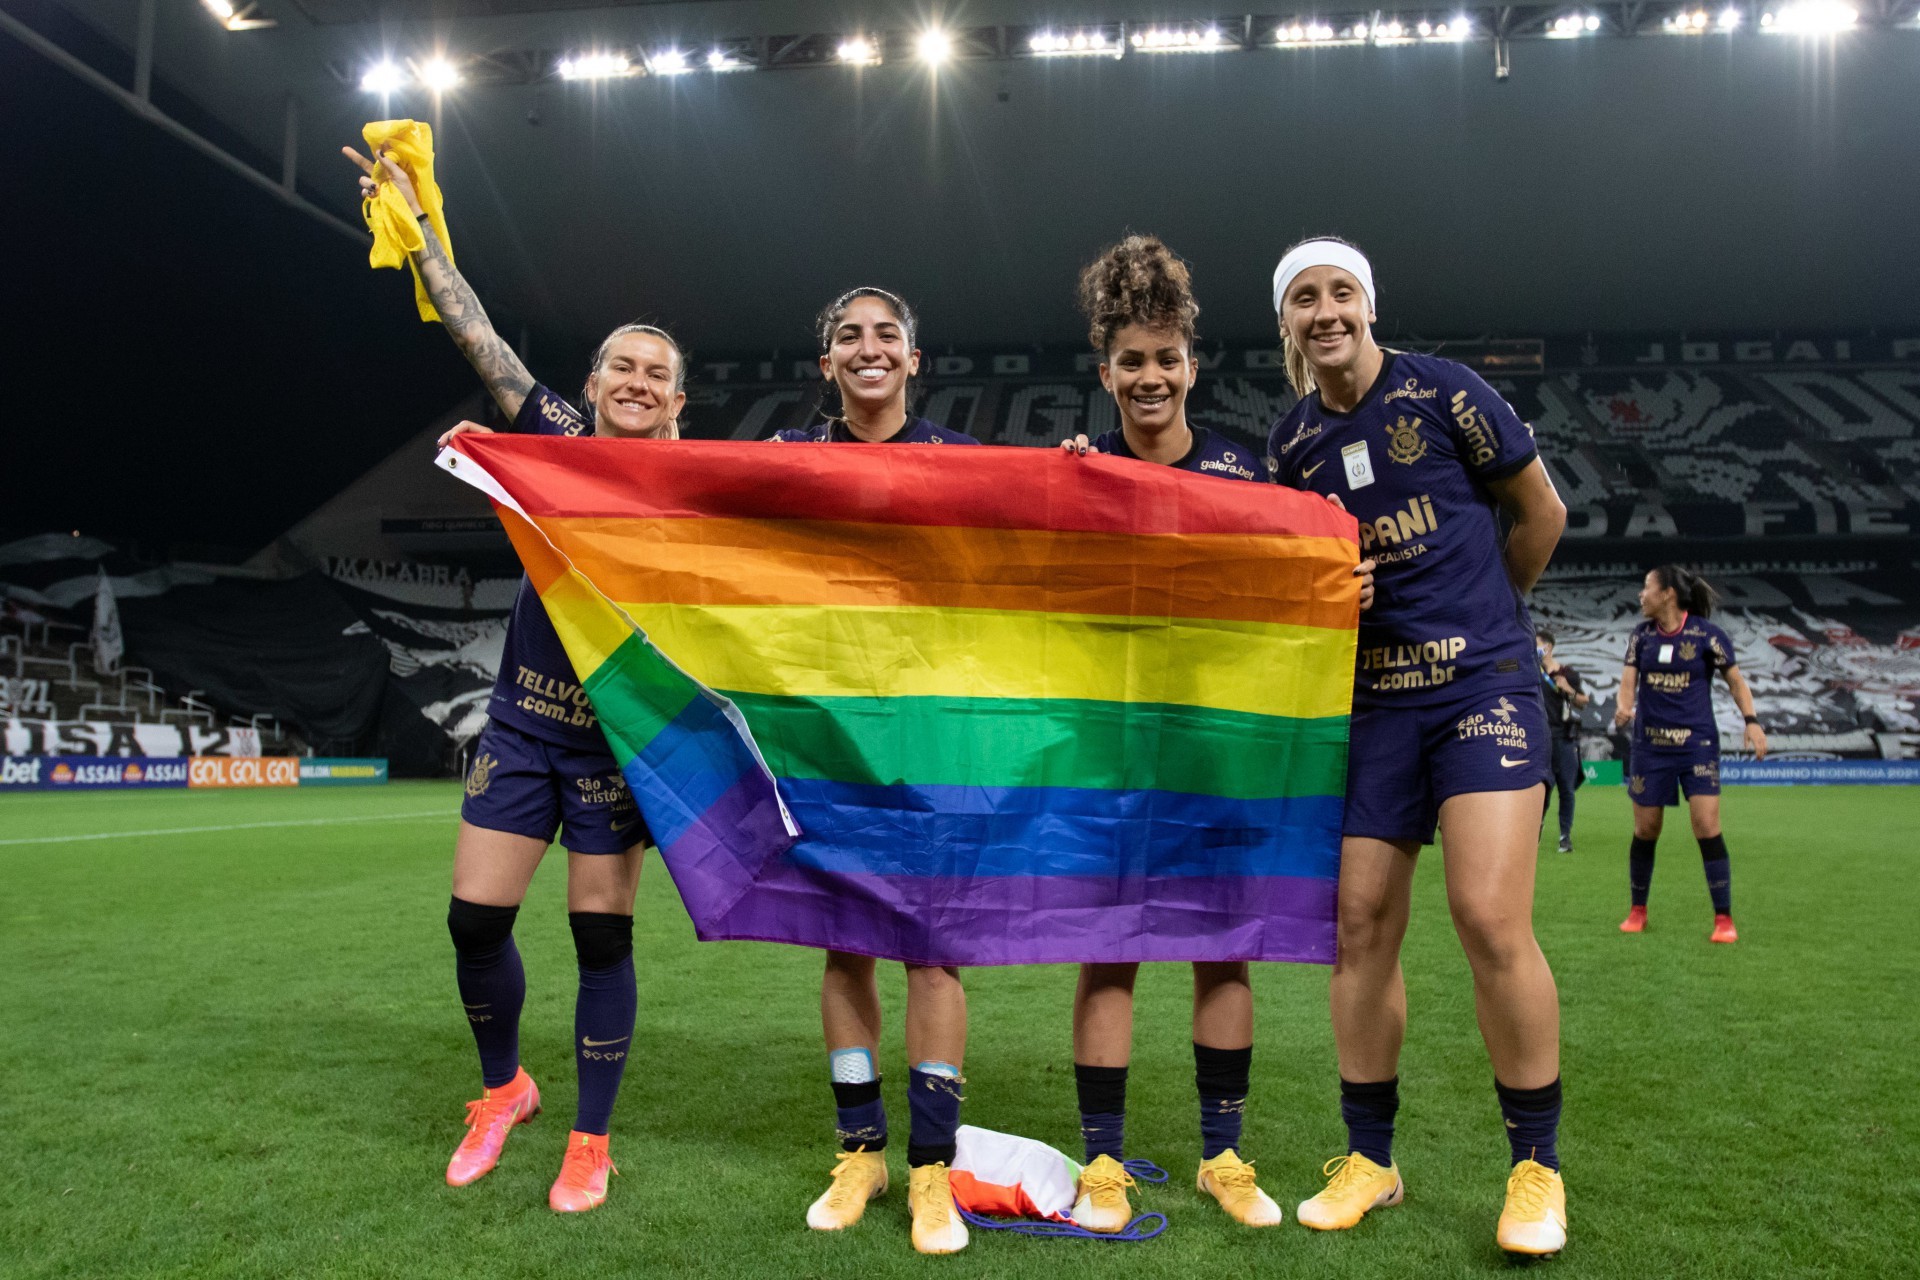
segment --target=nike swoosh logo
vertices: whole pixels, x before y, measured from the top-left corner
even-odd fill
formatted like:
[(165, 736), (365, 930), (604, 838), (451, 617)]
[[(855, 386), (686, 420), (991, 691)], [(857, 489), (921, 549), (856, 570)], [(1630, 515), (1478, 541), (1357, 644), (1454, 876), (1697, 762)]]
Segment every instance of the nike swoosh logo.
[(1502, 754), (1500, 761), (1502, 767), (1510, 768), (1527, 763), (1529, 759), (1524, 757), (1516, 760), (1511, 760)]
[(582, 1044), (586, 1047), (600, 1047), (614, 1045), (625, 1042), (631, 1037), (621, 1037), (613, 1040), (597, 1041), (587, 1037), (582, 1037)]
[(638, 817), (624, 824), (610, 821), (611, 830), (617, 834), (624, 832), (638, 826), (641, 820)]
[(1310, 479), (1313, 474), (1325, 464), (1325, 459), (1315, 464), (1311, 467), (1302, 469), (1301, 476), (1303, 480)]

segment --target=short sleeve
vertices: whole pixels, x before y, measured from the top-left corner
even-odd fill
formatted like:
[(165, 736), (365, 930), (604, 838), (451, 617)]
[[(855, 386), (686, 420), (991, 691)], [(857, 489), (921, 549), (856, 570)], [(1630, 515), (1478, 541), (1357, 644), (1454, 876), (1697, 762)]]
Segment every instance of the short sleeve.
[(541, 435), (580, 436), (593, 434), (592, 426), (571, 404), (541, 384), (535, 384), (526, 397), (514, 422), (516, 432)]
[(1638, 667), (1638, 655), (1640, 636), (1639, 628), (1637, 626), (1629, 635), (1623, 659), (1624, 664)]
[(1461, 456), (1470, 471), (1484, 480), (1500, 479), (1523, 470), (1538, 456), (1532, 429), (1522, 421), (1505, 399), (1472, 370), (1455, 364), (1446, 410)]
[(1708, 648), (1710, 670), (1726, 670), (1736, 665), (1736, 659), (1731, 639), (1723, 630), (1717, 628), (1709, 635)]
[(1289, 413), (1278, 420), (1271, 429), (1268, 436), (1265, 463), (1269, 479), (1276, 484), (1289, 487), (1297, 487), (1294, 482), (1292, 469), (1288, 464), (1285, 456), (1298, 428), (1294, 420), (1298, 413)]

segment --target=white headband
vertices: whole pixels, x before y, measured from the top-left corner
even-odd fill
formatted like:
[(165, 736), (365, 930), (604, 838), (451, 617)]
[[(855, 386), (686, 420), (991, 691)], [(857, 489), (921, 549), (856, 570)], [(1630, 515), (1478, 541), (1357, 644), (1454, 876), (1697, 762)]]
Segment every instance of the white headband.
[(1295, 278), (1305, 270), (1318, 266), (1332, 266), (1347, 271), (1359, 281), (1368, 299), (1369, 310), (1377, 312), (1377, 296), (1370, 264), (1364, 255), (1351, 246), (1334, 240), (1319, 239), (1304, 242), (1288, 252), (1278, 265), (1274, 277), (1274, 303), (1277, 315), (1284, 312), (1284, 297)]

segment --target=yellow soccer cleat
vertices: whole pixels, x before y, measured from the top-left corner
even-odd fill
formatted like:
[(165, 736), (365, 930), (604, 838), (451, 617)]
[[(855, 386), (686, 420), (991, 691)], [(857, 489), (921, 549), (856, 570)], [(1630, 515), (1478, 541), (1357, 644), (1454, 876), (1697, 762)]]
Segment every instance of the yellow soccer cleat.
[(912, 1222), (911, 1235), (914, 1248), (922, 1254), (948, 1254), (963, 1250), (969, 1242), (968, 1231), (955, 1206), (951, 1192), (949, 1167), (943, 1162), (910, 1169), (909, 1204)]
[(1084, 1168), (1079, 1179), (1077, 1197), (1071, 1215), (1074, 1222), (1088, 1231), (1109, 1234), (1123, 1230), (1133, 1217), (1127, 1191), (1135, 1183), (1120, 1162), (1107, 1155), (1101, 1155)]
[(1266, 1193), (1257, 1187), (1253, 1165), (1242, 1160), (1232, 1148), (1200, 1163), (1196, 1189), (1215, 1198), (1230, 1217), (1243, 1225), (1257, 1227), (1279, 1225), (1283, 1220), (1283, 1211)]
[(863, 1146), (854, 1152), (840, 1151), (836, 1156), (836, 1166), (832, 1172), (832, 1185), (808, 1208), (807, 1223), (811, 1229), (826, 1231), (842, 1230), (858, 1222), (870, 1201), (885, 1193), (889, 1186), (884, 1151), (869, 1152)]
[(1327, 1161), (1322, 1173), (1330, 1178), (1328, 1185), (1318, 1194), (1298, 1206), (1297, 1217), (1302, 1225), (1319, 1230), (1341, 1230), (1353, 1228), (1371, 1209), (1399, 1204), (1404, 1196), (1404, 1185), (1396, 1164), (1383, 1167), (1357, 1152)]
[(610, 1159), (608, 1136), (571, 1131), (560, 1174), (550, 1189), (549, 1205), (556, 1212), (583, 1212), (599, 1207), (606, 1199), (609, 1174), (619, 1172)]
[(1530, 1159), (1515, 1165), (1508, 1181), (1505, 1206), (1497, 1227), (1497, 1243), (1502, 1250), (1512, 1254), (1542, 1256), (1555, 1254), (1565, 1247), (1567, 1240), (1567, 1218), (1564, 1184), (1560, 1173)]

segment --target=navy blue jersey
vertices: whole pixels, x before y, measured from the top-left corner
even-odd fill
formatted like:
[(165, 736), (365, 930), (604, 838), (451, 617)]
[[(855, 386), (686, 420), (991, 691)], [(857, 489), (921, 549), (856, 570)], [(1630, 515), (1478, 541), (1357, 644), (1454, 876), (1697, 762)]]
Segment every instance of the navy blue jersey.
[[(604, 753), (607, 749), (596, 715), (531, 581), (523, 577), (515, 600), (505, 639), (499, 671), (489, 702), (489, 716), (545, 742)], [(534, 385), (513, 422), (517, 433), (575, 436), (591, 434), (591, 428), (579, 412), (544, 386)]]
[(1423, 705), (1489, 691), (1532, 690), (1538, 679), (1533, 628), (1521, 594), (1507, 574), (1499, 538), (1497, 507), (1487, 483), (1522, 471), (1537, 455), (1531, 430), (1479, 376), (1455, 361), (1390, 351), (1373, 386), (1349, 414), (1329, 413), (1316, 392), (1303, 398), (1270, 432), (1267, 463), (1279, 484), (1339, 498), (1358, 519), (1362, 558), (1377, 558), (1374, 602), (1360, 617), (1355, 699), (1357, 705), (1398, 706)]
[(1673, 633), (1662, 632), (1652, 620), (1643, 621), (1630, 633), (1624, 661), (1638, 670), (1631, 741), (1633, 750), (1718, 752), (1718, 737), (1711, 696), (1712, 676), (1736, 665), (1733, 643), (1725, 631), (1711, 622), (1684, 614), (1680, 627)]
[[(1204, 427), (1190, 424), (1192, 445), (1184, 456), (1170, 465), (1194, 473), (1259, 482), (1268, 481), (1264, 464), (1247, 449)], [(1137, 458), (1126, 442), (1123, 430), (1116, 429), (1102, 434), (1090, 444), (1092, 449), (1111, 456)]]
[(973, 445), (981, 442), (966, 433), (942, 427), (922, 418), (910, 418), (898, 432), (883, 441), (875, 442), (860, 441), (840, 420), (824, 420), (807, 427), (783, 429), (769, 439), (776, 441), (824, 443), (829, 442), (854, 443), (912, 443)]

